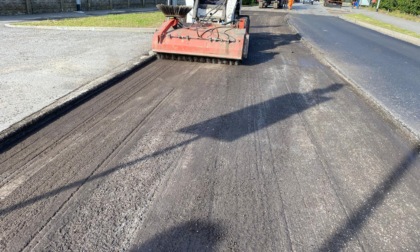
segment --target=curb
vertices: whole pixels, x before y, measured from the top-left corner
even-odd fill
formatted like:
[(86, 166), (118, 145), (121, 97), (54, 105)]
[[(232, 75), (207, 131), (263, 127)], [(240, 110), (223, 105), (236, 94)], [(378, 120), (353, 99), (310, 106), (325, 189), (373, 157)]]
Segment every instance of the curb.
[[(415, 146), (416, 149), (420, 150), (420, 136), (413, 130), (400, 120), (390, 111), (368, 92), (354, 81), (343, 73), (326, 57), (324, 57), (325, 54), (319, 49), (301, 36), (301, 40), (305, 47), (307, 47), (312, 53), (320, 62), (328, 67), (332, 70), (347, 82), (348, 82), (355, 92), (359, 95), (370, 105), (383, 117), (385, 121), (389, 123), (393, 126), (403, 135), (408, 138), (408, 141)], [(285, 18), (287, 23), (296, 33), (300, 35), (298, 31), (290, 22), (288, 14)]]
[(381, 27), (376, 26), (360, 21), (350, 18), (343, 16), (339, 16), (339, 18), (348, 22), (353, 23), (358, 25), (378, 32), (395, 38), (401, 40), (408, 42), (417, 46), (420, 46), (420, 39), (404, 34), (386, 29)]
[(34, 132), (35, 132), (45, 125), (64, 114), (79, 104), (117, 83), (128, 76), (144, 67), (155, 60), (156, 56), (154, 52), (150, 51), (148, 55), (138, 57), (114, 69), (114, 71), (89, 82), (82, 86), (58, 99), (51, 104), (12, 125), (0, 133), (0, 152), (12, 145), (14, 141), (22, 139)]

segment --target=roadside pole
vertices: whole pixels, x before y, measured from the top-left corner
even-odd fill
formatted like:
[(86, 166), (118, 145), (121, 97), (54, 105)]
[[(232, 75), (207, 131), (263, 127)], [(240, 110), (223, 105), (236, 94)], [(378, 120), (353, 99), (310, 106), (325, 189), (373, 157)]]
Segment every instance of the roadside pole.
[(378, 0), (378, 2), (376, 6), (376, 12), (378, 12), (378, 9), (380, 4), (380, 0)]
[(77, 11), (81, 11), (81, 0), (76, 0), (76, 9)]

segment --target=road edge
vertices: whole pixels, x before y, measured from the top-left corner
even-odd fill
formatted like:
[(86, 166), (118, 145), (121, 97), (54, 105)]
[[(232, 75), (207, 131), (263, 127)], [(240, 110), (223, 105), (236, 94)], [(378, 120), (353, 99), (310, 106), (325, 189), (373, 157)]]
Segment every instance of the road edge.
[(420, 151), (420, 136), (412, 129), (399, 119), (390, 111), (384, 106), (375, 98), (353, 80), (347, 76), (328, 59), (323, 52), (303, 37), (293, 25), (290, 21), (289, 15), (286, 15), (285, 19), (287, 23), (292, 30), (301, 36), (301, 40), (305, 47), (307, 47), (315, 57), (318, 60), (323, 64), (332, 70), (347, 82), (348, 82), (355, 92), (364, 100), (377, 111), (380, 115), (385, 121), (393, 126), (401, 134), (407, 138), (410, 143), (414, 145), (417, 150)]
[(118, 82), (151, 63), (156, 59), (155, 53), (149, 50), (148, 55), (139, 56), (116, 68), (112, 71), (87, 83), (65, 95), (59, 98), (49, 105), (17, 122), (6, 129), (0, 132), (0, 151), (10, 145), (15, 141), (23, 138), (36, 131), (46, 123), (52, 119), (57, 118), (56, 113), (60, 115), (68, 111), (72, 108), (83, 102), (87, 99), (95, 95)]

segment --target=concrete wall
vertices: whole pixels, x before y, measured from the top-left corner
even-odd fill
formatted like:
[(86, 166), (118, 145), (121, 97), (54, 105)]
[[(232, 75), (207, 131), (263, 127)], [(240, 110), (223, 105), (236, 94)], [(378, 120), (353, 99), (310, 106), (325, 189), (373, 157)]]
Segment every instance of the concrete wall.
[[(40, 13), (48, 13), (61, 12), (76, 11), (76, 0), (0, 0), (0, 15), (8, 15)], [(96, 10), (121, 9), (124, 8), (132, 8), (149, 7), (154, 6), (159, 3), (167, 3), (167, 0), (81, 0), (81, 11)], [(185, 4), (185, 0), (178, 0), (178, 4)]]

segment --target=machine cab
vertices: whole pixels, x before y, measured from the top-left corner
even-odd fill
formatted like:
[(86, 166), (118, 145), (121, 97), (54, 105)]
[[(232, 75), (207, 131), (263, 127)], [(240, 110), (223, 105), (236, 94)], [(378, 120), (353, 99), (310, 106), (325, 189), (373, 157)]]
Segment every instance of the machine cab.
[(186, 0), (186, 6), (193, 6), (193, 8), (187, 16), (187, 23), (193, 23), (197, 21), (202, 20), (208, 22), (230, 22), (240, 15), (241, 1), (235, 0)]

